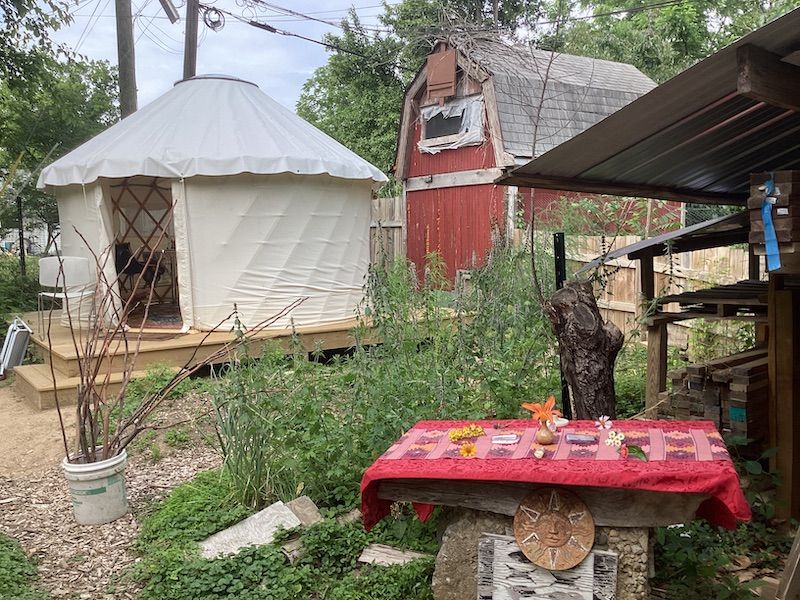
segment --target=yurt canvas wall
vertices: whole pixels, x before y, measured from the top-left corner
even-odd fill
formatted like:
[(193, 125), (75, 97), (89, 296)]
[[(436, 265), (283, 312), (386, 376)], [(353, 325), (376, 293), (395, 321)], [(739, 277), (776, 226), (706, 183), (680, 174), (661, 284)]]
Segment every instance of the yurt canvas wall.
[(203, 330), (215, 327), (237, 306), (244, 325), (252, 327), (279, 313), (299, 298), (304, 301), (276, 324), (309, 325), (337, 321), (352, 315), (362, 297), (362, 289), (369, 262), (369, 233), (371, 182), (367, 180), (347, 180), (326, 175), (304, 176), (290, 174), (264, 175), (243, 174), (229, 177), (195, 177), (173, 184), (173, 195), (177, 200), (175, 218), (177, 253), (179, 260), (179, 297), (184, 324)]

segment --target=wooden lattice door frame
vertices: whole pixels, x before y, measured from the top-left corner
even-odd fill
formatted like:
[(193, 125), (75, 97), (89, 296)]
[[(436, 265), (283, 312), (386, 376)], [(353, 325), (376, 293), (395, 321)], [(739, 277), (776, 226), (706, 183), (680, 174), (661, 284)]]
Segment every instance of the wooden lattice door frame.
[[(110, 194), (113, 221), (119, 226), (115, 232), (115, 244), (129, 243), (135, 239), (142, 244), (131, 254), (141, 262), (146, 262), (149, 255), (161, 253), (160, 258), (154, 255), (149, 264), (154, 268), (157, 263), (166, 273), (168, 285), (156, 285), (153, 290), (153, 303), (173, 302), (177, 304), (177, 286), (175, 270), (174, 250), (175, 244), (172, 222), (174, 204), (172, 200), (170, 190), (159, 187), (160, 178), (148, 178), (145, 182), (140, 178), (126, 178), (112, 185)], [(135, 292), (133, 287), (137, 278), (120, 274), (119, 280), (120, 294), (126, 297)], [(141, 231), (137, 223), (142, 216), (151, 229), (149, 233)], [(140, 197), (131, 188), (146, 188), (147, 192)], [(135, 206), (132, 217), (126, 211), (124, 206)], [(154, 213), (162, 210), (163, 214), (159, 217)]]

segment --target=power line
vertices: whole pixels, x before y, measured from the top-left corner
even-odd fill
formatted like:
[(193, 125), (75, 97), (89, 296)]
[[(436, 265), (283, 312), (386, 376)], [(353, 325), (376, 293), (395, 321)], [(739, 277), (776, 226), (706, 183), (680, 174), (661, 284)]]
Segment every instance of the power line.
[(373, 62), (373, 58), (361, 53), (347, 49), (332, 43), (319, 40), (296, 33), (277, 28), (269, 24), (244, 17), (223, 9), (202, 4), (199, 7), (205, 11), (210, 10), (215, 10), (223, 14), (229, 15), (235, 19), (251, 26), (271, 33), (300, 39), (340, 52), (356, 56), (372, 62), (373, 66), (392, 66), (398, 69), (410, 72), (417, 72), (415, 69), (393, 62), (377, 63)]

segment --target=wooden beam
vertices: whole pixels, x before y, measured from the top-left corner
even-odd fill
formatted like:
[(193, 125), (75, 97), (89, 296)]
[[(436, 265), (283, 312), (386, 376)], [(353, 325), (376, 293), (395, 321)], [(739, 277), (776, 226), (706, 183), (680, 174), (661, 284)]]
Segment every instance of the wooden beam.
[(781, 476), (782, 484), (778, 489), (776, 506), (780, 516), (800, 518), (800, 440), (794, 437), (800, 430), (800, 369), (796, 363), (800, 358), (800, 291), (783, 289), (783, 277), (773, 275), (770, 279), (769, 302), (769, 375), (770, 385), (769, 406), (770, 446), (778, 449), (773, 464)]
[[(694, 519), (697, 509), (706, 496), (698, 494), (664, 493), (627, 489), (568, 486), (569, 490), (577, 494), (588, 506), (596, 525), (614, 527), (654, 527), (688, 522)], [(512, 516), (515, 514), (522, 499), (532, 491), (543, 486), (535, 484), (511, 482), (488, 482), (430, 479), (398, 479), (382, 481), (379, 485), (378, 496), (382, 499), (397, 501), (408, 501), (447, 506), (468, 508)]]
[(748, 245), (748, 280), (760, 280), (760, 257), (756, 255), (752, 247), (753, 246)]
[(737, 87), (738, 93), (754, 100), (766, 103), (770, 105), (795, 111), (800, 111), (800, 67), (782, 61), (782, 57), (751, 44), (746, 44), (737, 48), (737, 64), (738, 68)]
[(659, 393), (666, 390), (667, 356), (667, 324), (663, 322), (647, 327), (647, 353), (646, 376), (646, 393), (645, 404), (647, 418), (655, 418), (655, 408), (659, 401)]
[(407, 179), (405, 185), (405, 189), (409, 192), (434, 189), (478, 185), (493, 184), (495, 179), (502, 173), (501, 169), (497, 168), (491, 168), (489, 169), (480, 169), (439, 174), (415, 177)]
[(641, 292), (644, 303), (647, 305), (655, 298), (655, 280), (653, 254), (649, 253), (640, 255), (640, 270)]
[(577, 177), (564, 177), (527, 174), (517, 171), (513, 171), (495, 182), (501, 185), (516, 185), (520, 187), (531, 187), (567, 191), (604, 194), (627, 197), (655, 198), (690, 203), (718, 204), (731, 205), (746, 205), (748, 193), (734, 194), (711, 192), (705, 192), (701, 190), (674, 188), (632, 183), (620, 183)]

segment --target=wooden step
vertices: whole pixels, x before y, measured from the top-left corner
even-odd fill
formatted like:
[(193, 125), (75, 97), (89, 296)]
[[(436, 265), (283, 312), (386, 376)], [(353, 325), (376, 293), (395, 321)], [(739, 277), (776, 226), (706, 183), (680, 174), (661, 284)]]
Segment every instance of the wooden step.
[[(80, 383), (80, 377), (71, 377), (55, 370), (55, 386), (50, 366), (46, 364), (33, 364), (19, 366), (14, 369), (14, 387), (32, 405), (41, 410), (56, 407), (56, 390), (58, 395), (58, 401), (61, 406), (73, 406), (76, 402), (77, 389)], [(108, 390), (110, 395), (118, 392), (123, 379), (123, 373), (112, 373), (110, 376)], [(131, 374), (133, 379), (141, 378), (146, 375), (146, 371), (136, 371)], [(106, 375), (101, 373), (101, 378)]]

